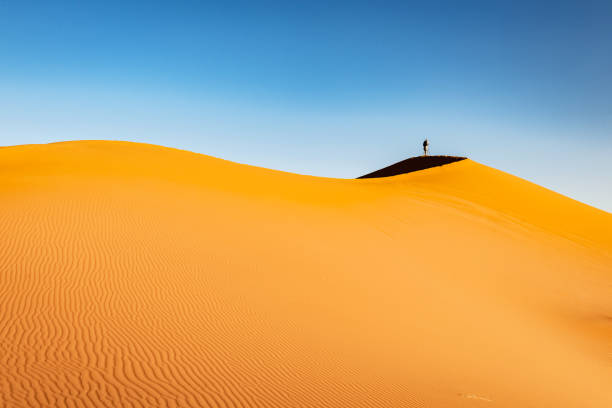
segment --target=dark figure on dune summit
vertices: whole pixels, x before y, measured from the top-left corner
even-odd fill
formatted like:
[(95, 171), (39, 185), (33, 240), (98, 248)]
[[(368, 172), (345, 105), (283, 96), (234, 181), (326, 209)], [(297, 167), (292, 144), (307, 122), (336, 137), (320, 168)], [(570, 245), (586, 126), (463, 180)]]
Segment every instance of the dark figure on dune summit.
[(423, 143), (424, 156), (427, 156), (429, 152), (429, 143), (427, 139), (425, 139)]
[(425, 139), (422, 144), (423, 148), (423, 155), (409, 158), (386, 167), (359, 177), (357, 178), (369, 178), (388, 177), (422, 170), (447, 164), (466, 159), (466, 157), (462, 157), (441, 155), (430, 155), (429, 144), (430, 146), (428, 139)]

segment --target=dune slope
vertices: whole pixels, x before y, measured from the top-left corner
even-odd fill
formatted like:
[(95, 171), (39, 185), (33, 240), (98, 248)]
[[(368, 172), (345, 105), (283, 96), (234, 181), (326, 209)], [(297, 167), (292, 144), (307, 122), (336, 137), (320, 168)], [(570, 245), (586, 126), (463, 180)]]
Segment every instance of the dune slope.
[(303, 176), (248, 166), (174, 149), (124, 142), (85, 141), (0, 148), (0, 406), (153, 407), (612, 407), (612, 215), (577, 202), (520, 179), (469, 160), (384, 179), (343, 180)]

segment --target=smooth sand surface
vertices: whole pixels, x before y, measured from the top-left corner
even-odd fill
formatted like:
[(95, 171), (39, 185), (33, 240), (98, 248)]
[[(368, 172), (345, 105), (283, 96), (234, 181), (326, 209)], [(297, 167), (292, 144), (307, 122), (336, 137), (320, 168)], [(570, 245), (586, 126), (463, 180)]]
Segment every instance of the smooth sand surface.
[(612, 407), (612, 215), (470, 160), (389, 178), (352, 180), (311, 177), (252, 167), (188, 152), (149, 145), (121, 142), (84, 141), (0, 148), (0, 407), (178, 407), (581, 407)]

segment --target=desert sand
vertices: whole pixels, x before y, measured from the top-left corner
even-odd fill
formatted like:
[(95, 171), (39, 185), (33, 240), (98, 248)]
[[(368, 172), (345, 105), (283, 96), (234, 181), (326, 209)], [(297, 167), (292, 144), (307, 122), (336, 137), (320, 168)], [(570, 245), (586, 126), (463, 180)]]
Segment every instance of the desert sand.
[(356, 180), (312, 177), (259, 168), (175, 149), (125, 142), (83, 141), (0, 148), (0, 407), (496, 407), (612, 407), (612, 215), (469, 159), (404, 175)]

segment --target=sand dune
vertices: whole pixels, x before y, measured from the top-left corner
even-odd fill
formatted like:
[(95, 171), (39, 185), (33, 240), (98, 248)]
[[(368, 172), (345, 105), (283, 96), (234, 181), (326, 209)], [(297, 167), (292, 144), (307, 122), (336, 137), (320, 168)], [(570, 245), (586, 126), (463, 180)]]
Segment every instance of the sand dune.
[(178, 150), (125, 142), (86, 141), (0, 148), (0, 407), (151, 407), (612, 407), (612, 215), (468, 159), (395, 177), (350, 180), (309, 177), (248, 166)]

